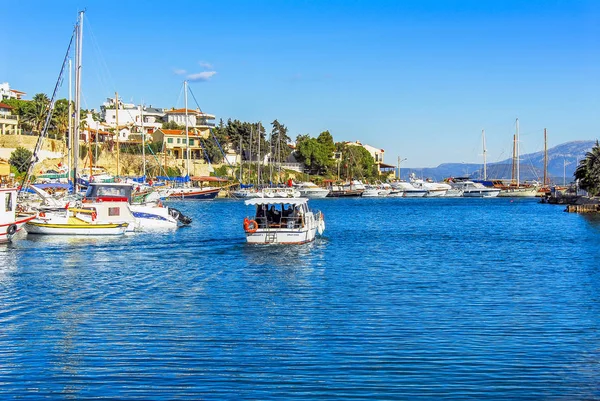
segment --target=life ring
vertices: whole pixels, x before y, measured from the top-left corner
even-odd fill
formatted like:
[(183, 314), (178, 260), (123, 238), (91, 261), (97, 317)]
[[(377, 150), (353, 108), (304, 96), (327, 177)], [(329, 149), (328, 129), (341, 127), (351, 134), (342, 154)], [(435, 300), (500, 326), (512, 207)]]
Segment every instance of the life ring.
[(97, 217), (97, 215), (96, 211), (93, 211), (91, 214), (92, 221), (95, 221)]
[(40, 212), (39, 215), (39, 217), (46, 217), (46, 216), (45, 212)]
[(258, 225), (256, 221), (255, 220), (251, 220), (247, 218), (245, 218), (244, 221), (244, 230), (248, 233), (255, 233), (258, 229)]
[(11, 236), (15, 234), (17, 230), (17, 226), (14, 224), (12, 224), (8, 226), (7, 231), (7, 235)]

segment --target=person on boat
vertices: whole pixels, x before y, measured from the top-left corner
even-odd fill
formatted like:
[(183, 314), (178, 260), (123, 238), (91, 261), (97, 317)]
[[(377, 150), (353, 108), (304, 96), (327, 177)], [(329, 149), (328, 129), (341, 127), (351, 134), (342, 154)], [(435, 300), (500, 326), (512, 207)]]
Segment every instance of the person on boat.
[(293, 210), (292, 205), (288, 205), (287, 209), (283, 209), (282, 214), (282, 218), (283, 224), (287, 225), (289, 227), (293, 226), (293, 221), (292, 216), (294, 211)]
[(270, 222), (275, 225), (279, 225), (281, 222), (281, 214), (275, 207), (275, 205), (272, 205), (269, 211), (269, 213), (268, 217), (270, 217)]
[(260, 228), (264, 228), (266, 226), (267, 222), (265, 206), (263, 205), (257, 205), (256, 220)]

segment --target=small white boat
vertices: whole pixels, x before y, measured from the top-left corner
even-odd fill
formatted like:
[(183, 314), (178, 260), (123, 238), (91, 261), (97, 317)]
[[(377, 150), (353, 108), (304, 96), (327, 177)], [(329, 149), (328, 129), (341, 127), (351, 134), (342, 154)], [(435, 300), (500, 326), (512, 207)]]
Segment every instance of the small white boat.
[(21, 230), (24, 224), (36, 217), (35, 214), (17, 214), (17, 190), (14, 188), (0, 188), (0, 243), (5, 243), (11, 241), (14, 235)]
[(136, 203), (131, 202), (134, 196), (132, 184), (126, 183), (90, 183), (84, 199), (84, 204), (90, 203), (97, 203), (109, 201), (126, 203), (130, 210), (132, 216), (132, 220), (126, 220), (130, 224), (128, 231), (143, 231), (147, 229), (170, 229), (191, 224), (191, 219), (185, 216), (178, 210), (171, 207), (165, 206), (159, 201), (154, 202)]
[(45, 212), (41, 212), (33, 219), (27, 222), (25, 226), (26, 231), (30, 234), (55, 235), (120, 235), (124, 234), (130, 224), (126, 221), (131, 221), (133, 217), (130, 212), (126, 203), (120, 202), (101, 202), (103, 203), (87, 204), (80, 208), (68, 208), (61, 211)]
[(416, 188), (411, 184), (407, 182), (403, 181), (398, 181), (391, 184), (394, 191), (402, 192), (404, 197), (423, 197), (427, 195), (428, 191), (429, 190)]
[(244, 227), (247, 243), (252, 244), (303, 244), (313, 241), (317, 234), (321, 235), (325, 229), (324, 215), (320, 211), (312, 212), (308, 206), (308, 198), (264, 198), (246, 200), (245, 204), (253, 208), (252, 213), (244, 219)]
[(415, 188), (419, 189), (423, 189), (427, 190), (426, 197), (440, 197), (446, 195), (447, 191), (451, 189), (451, 186), (445, 183), (437, 183), (430, 180), (425, 180), (412, 178), (414, 179), (410, 182)]
[(328, 189), (322, 188), (311, 182), (301, 182), (294, 185), (300, 194), (300, 197), (312, 199), (313, 198), (323, 198), (328, 195), (330, 191)]
[(455, 189), (463, 191), (463, 197), (488, 198), (497, 197), (501, 190), (498, 188), (487, 187), (480, 183), (478, 183), (468, 180), (464, 181), (455, 182), (451, 185)]

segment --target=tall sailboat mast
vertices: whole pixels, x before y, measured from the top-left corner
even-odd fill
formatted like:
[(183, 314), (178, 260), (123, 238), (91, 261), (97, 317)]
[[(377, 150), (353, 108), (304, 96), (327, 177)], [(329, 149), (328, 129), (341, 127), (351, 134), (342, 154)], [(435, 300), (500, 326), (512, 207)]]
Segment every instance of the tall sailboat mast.
[(188, 117), (188, 102), (187, 85), (187, 81), (188, 80), (184, 81), (184, 87), (185, 109), (185, 122), (186, 144), (186, 174), (189, 178), (189, 131), (188, 124), (189, 126)]
[(118, 92), (115, 92), (116, 112), (116, 139), (117, 137), (116, 144), (116, 162), (117, 168), (116, 175), (118, 178), (119, 174), (119, 170), (120, 146), (119, 147), (120, 140), (119, 119), (119, 105)]
[(517, 117), (516, 122), (516, 177), (517, 187), (521, 186), (520, 185), (520, 159), (519, 138), (519, 120)]
[(261, 143), (261, 124), (262, 123), (258, 122), (258, 133), (257, 138), (258, 136), (258, 141), (257, 170), (257, 187), (260, 186), (261, 165), (261, 155), (260, 151)]
[(544, 157), (543, 186), (544, 186), (548, 185), (547, 170), (547, 136), (546, 127), (544, 130)]
[(144, 106), (143, 103), (140, 107), (141, 132), (142, 140), (142, 159), (143, 163), (142, 165), (143, 169), (142, 171), (142, 175), (145, 179), (146, 173), (146, 169), (145, 148), (145, 138), (144, 121), (144, 117), (143, 112)]
[(487, 180), (487, 172), (486, 155), (487, 151), (486, 149), (485, 134), (485, 130), (482, 130), (482, 134), (483, 154), (483, 179), (486, 180)]
[(71, 164), (73, 145), (73, 125), (72, 121), (73, 115), (72, 92), (72, 61), (73, 60), (69, 59), (69, 69), (68, 102), (68, 132), (67, 167), (67, 182), (71, 181), (71, 170), (72, 162)]
[(74, 179), (73, 190), (74, 193), (78, 192), (77, 176), (79, 153), (80, 119), (81, 95), (81, 83), (82, 65), (83, 21), (84, 11), (80, 11), (79, 16), (79, 20), (77, 26), (76, 55), (75, 78), (75, 123), (73, 147), (73, 175)]

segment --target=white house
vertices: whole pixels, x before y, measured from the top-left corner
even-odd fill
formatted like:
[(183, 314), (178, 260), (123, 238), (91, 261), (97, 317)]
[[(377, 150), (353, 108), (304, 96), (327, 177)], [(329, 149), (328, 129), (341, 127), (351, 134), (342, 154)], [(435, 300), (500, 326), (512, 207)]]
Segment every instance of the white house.
[(3, 82), (5, 83), (0, 83), (0, 101), (6, 99), (20, 99), (26, 95), (26, 93), (24, 92), (13, 89), (11, 89), (9, 83), (7, 82)]

